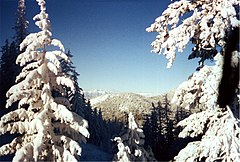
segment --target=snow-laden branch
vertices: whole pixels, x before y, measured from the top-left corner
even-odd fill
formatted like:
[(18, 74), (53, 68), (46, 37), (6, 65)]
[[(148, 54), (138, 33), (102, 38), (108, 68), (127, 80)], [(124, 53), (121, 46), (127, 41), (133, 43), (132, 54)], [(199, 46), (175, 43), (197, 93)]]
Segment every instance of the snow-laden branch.
[(175, 160), (179, 161), (183, 161), (187, 160), (192, 161), (197, 161), (203, 159), (206, 161), (214, 161), (218, 160), (225, 161), (240, 161), (240, 130), (239, 125), (240, 127), (240, 122), (233, 116), (229, 106), (227, 111), (223, 111), (219, 108), (214, 110), (206, 110), (200, 113), (195, 114), (184, 120), (179, 123), (180, 126), (184, 127), (183, 131), (178, 135), (181, 137), (185, 137), (189, 136), (193, 137), (204, 134), (201, 141), (192, 142), (187, 145), (184, 149), (179, 152), (178, 156), (175, 157)]
[[(156, 18), (155, 22), (151, 26), (146, 29), (149, 32), (157, 32), (158, 34), (155, 39), (152, 43), (153, 50), (152, 51), (159, 54), (163, 51), (163, 55), (170, 61), (167, 66), (169, 69), (172, 65), (176, 57), (176, 51), (182, 52), (190, 41), (197, 45), (198, 50), (210, 50), (217, 46), (223, 47), (225, 43), (224, 40), (226, 30), (233, 27), (240, 27), (240, 22), (237, 18), (237, 14), (234, 6), (239, 6), (240, 2), (237, 0), (215, 0), (211, 1), (207, 0), (181, 0), (172, 3), (168, 7), (162, 14), (160, 17)], [(182, 22), (179, 21), (183, 18)]]
[(202, 108), (207, 108), (205, 107), (213, 108), (217, 104), (218, 90), (219, 83), (221, 79), (222, 75), (223, 60), (223, 56), (219, 53), (214, 57), (215, 65), (211, 66), (203, 65), (205, 66), (198, 71), (194, 73), (193, 74), (189, 79), (189, 80), (183, 82), (177, 89), (172, 100), (172, 102), (177, 104), (179, 106), (184, 107), (187, 109), (194, 107), (198, 104), (201, 104)]
[(88, 125), (87, 121), (85, 120), (81, 117), (75, 113), (68, 110), (65, 106), (60, 104), (56, 104), (54, 101), (51, 105), (52, 110), (54, 110), (54, 114), (53, 112), (54, 117), (56, 120), (60, 120), (61, 123), (72, 123), (69, 126), (69, 127), (78, 132), (82, 134), (83, 136), (88, 137), (89, 137), (89, 133), (87, 129)]
[(121, 162), (130, 162), (130, 158), (128, 156), (131, 152), (128, 146), (124, 146), (120, 137), (115, 137), (114, 140), (115, 141), (117, 142), (118, 151), (116, 159), (116, 161)]
[(24, 161), (33, 160), (33, 154), (32, 149), (33, 151), (33, 145), (30, 143), (28, 143), (22, 147), (18, 150), (17, 150), (15, 155), (12, 161), (15, 162)]

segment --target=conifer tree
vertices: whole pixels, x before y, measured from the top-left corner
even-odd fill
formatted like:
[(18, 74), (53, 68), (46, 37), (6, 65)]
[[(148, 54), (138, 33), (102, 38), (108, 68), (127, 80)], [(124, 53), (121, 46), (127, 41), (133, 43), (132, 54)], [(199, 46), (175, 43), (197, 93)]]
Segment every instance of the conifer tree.
[(15, 84), (15, 79), (21, 70), (20, 66), (14, 63), (17, 57), (20, 53), (19, 46), (20, 48), (20, 44), (26, 36), (27, 35), (27, 31), (28, 23), (25, 16), (25, 11), (26, 9), (25, 4), (25, 0), (19, 0), (19, 2), (17, 10), (17, 17), (14, 28), (15, 32), (14, 40), (9, 47), (9, 49), (7, 53), (6, 52), (6, 45), (4, 46), (2, 50), (1, 63), (0, 79), (1, 80), (0, 93), (1, 102), (0, 103), (0, 108), (4, 108), (6, 104), (6, 93), (9, 88), (13, 85)]
[[(231, 109), (233, 104), (238, 106), (239, 98), (235, 98), (239, 92), (239, 39), (235, 39), (239, 32), (240, 21), (239, 23), (239, 12), (238, 7), (240, 3), (238, 0), (216, 0), (212, 1), (206, 0), (192, 0), (188, 1), (184, 0), (175, 1), (163, 12), (147, 30), (149, 32), (158, 32), (156, 39), (152, 42), (153, 52), (160, 54), (164, 49), (163, 53), (169, 61), (167, 68), (171, 67), (176, 57), (176, 51), (182, 52), (190, 41), (194, 44), (193, 52), (189, 57), (189, 59), (200, 57), (199, 66), (196, 71), (191, 75), (187, 81), (183, 82), (178, 88), (173, 98), (172, 102), (187, 109), (195, 108), (197, 104), (201, 104), (203, 111), (193, 114), (178, 124), (184, 128), (179, 137), (194, 137), (201, 136), (201, 140), (189, 143), (185, 148), (181, 150), (175, 158), (176, 161), (240, 161), (240, 155), (239, 150), (240, 146), (239, 125), (239, 114), (233, 114)], [(215, 65), (206, 65), (204, 61), (207, 59), (212, 59)], [(184, 20), (180, 22), (183, 15), (185, 15)]]
[(170, 120), (170, 112), (171, 114), (170, 105), (170, 100), (169, 102), (168, 98), (166, 94), (163, 99), (163, 103), (162, 101), (163, 107), (162, 105), (163, 113), (163, 118), (162, 116), (164, 124), (163, 129), (163, 134), (164, 134), (167, 145), (169, 146), (171, 142), (173, 139), (173, 122), (171, 118)]
[(145, 144), (144, 142), (145, 146), (145, 147), (150, 146), (151, 146), (152, 142), (152, 139), (156, 139), (154, 138), (150, 138), (152, 137), (152, 133), (150, 120), (150, 116), (148, 115), (146, 115), (144, 121), (143, 126), (143, 130), (145, 137)]
[(145, 136), (145, 143), (144, 141), (145, 148), (149, 148), (148, 151), (148, 152), (152, 152), (152, 154), (154, 154), (156, 159), (158, 159), (160, 155), (158, 151), (159, 151), (161, 146), (160, 146), (163, 141), (163, 137), (161, 133), (160, 123), (159, 120), (158, 111), (158, 107), (155, 107), (153, 103), (152, 106), (151, 114), (146, 116), (145, 121), (143, 124), (143, 132)]
[[(61, 62), (62, 72), (66, 74), (67, 76), (73, 80), (74, 85), (75, 89), (75, 93), (72, 93), (71, 89), (68, 87), (64, 87), (65, 91), (65, 97), (69, 99), (72, 108), (72, 112), (73, 111), (82, 116), (84, 116), (83, 111), (85, 104), (86, 100), (85, 102), (83, 91), (82, 88), (79, 87), (78, 83), (78, 79), (79, 73), (75, 70), (77, 69), (73, 66), (73, 62), (72, 61), (68, 62), (65, 62), (63, 59), (59, 62)], [(69, 49), (66, 53), (67, 56), (71, 59), (73, 56), (70, 51)]]
[(85, 103), (83, 110), (84, 118), (89, 122), (89, 126), (90, 128), (90, 124), (92, 117), (92, 108), (90, 102), (89, 98), (88, 100), (87, 98), (84, 103)]
[(20, 45), (24, 39), (27, 35), (28, 34), (27, 30), (28, 26), (28, 22), (26, 18), (26, 11), (25, 0), (19, 0), (19, 2), (17, 10), (17, 19), (15, 23), (14, 30), (15, 28), (15, 34), (14, 38), (17, 46), (18, 51), (20, 52), (19, 49)]
[(143, 130), (139, 128), (138, 127), (136, 122), (135, 122), (133, 114), (130, 111), (128, 118), (128, 126), (125, 131), (121, 137), (116, 137), (115, 136), (114, 141), (117, 141), (118, 145), (118, 149), (119, 151), (115, 156), (114, 160), (117, 161), (124, 161), (124, 159), (127, 161), (155, 161), (154, 157), (150, 154), (143, 148), (144, 144), (144, 137)]
[(167, 117), (168, 111), (168, 103), (165, 104), (165, 101), (162, 102), (164, 103), (158, 102), (156, 107), (153, 103), (152, 106), (153, 106), (149, 120), (150, 121), (149, 126), (150, 124), (150, 128), (149, 132), (145, 132), (148, 134), (149, 138), (145, 138), (146, 143), (150, 143), (150, 145), (155, 156), (157, 160), (165, 161), (168, 160), (167, 157), (167, 149), (168, 147), (167, 136), (169, 132), (168, 127), (169, 121)]
[[(97, 133), (100, 135), (98, 135), (100, 138), (100, 145), (99, 143), (100, 148), (101, 148), (106, 151), (110, 153), (112, 153), (112, 147), (113, 149), (111, 139), (112, 138), (111, 135), (111, 131), (115, 132), (114, 131), (114, 130), (109, 129), (108, 121), (107, 123), (103, 118), (101, 108), (100, 110), (99, 108), (98, 113), (97, 119), (99, 127)], [(116, 124), (115, 126), (117, 126)]]
[(1, 47), (1, 49), (2, 57), (1, 55), (0, 66), (1, 64), (0, 69), (0, 98), (1, 98), (0, 102), (1, 110), (4, 106), (5, 108), (6, 95), (5, 95), (8, 89), (7, 82), (6, 83), (6, 78), (8, 78), (7, 76), (9, 73), (9, 68), (8, 68), (10, 65), (10, 51), (9, 47), (10, 48), (9, 42), (7, 39), (5, 42), (5, 45)]
[[(16, 49), (15, 50), (11, 52), (12, 58), (12, 60), (13, 64), (9, 68), (13, 69), (12, 77), (11, 86), (15, 84), (15, 80), (16, 76), (20, 73), (21, 69), (21, 67), (15, 63), (15, 61), (20, 53), (22, 52), (20, 49), (20, 45), (21, 43), (27, 35), (28, 34), (27, 30), (28, 26), (28, 22), (26, 18), (26, 11), (25, 0), (19, 0), (17, 11), (17, 18), (15, 24), (16, 25), (12, 28), (15, 30), (15, 34), (13, 38), (14, 38), (15, 46), (12, 47)], [(10, 88), (9, 86), (8, 88)]]
[(0, 88), (1, 98), (1, 108), (5, 108), (6, 102), (6, 93), (11, 86), (15, 83), (16, 71), (18, 71), (18, 70), (17, 66), (14, 66), (17, 54), (16, 45), (14, 41), (13, 42), (9, 44), (9, 42), (7, 39), (4, 46), (2, 46), (2, 51), (1, 49), (2, 54), (0, 64), (1, 65), (0, 72), (0, 79), (1, 84)]
[(177, 111), (175, 113), (174, 120), (175, 118), (174, 122), (175, 120), (174, 125), (174, 132), (176, 133), (174, 133), (176, 137), (175, 136), (175, 139), (182, 130), (180, 126), (177, 126), (177, 125), (180, 121), (185, 119), (186, 118), (190, 115), (190, 111), (189, 113), (186, 109), (185, 111), (182, 107), (177, 107)]
[[(15, 102), (19, 100), (18, 109), (7, 114), (1, 117), (0, 124), (0, 134), (4, 134), (7, 132), (20, 134), (20, 136), (16, 137), (13, 141), (0, 147), (0, 155), (12, 154), (15, 153), (13, 161), (77, 161), (77, 156), (81, 154), (81, 148), (78, 142), (86, 142), (85, 136), (86, 137), (90, 136), (87, 129), (87, 121), (75, 113), (70, 111), (69, 102), (65, 97), (53, 96), (53, 91), (63, 93), (63, 86), (71, 87), (71, 91), (74, 91), (74, 86), (73, 81), (62, 72), (60, 66), (60, 59), (64, 59), (67, 63), (70, 60), (64, 52), (64, 47), (59, 40), (51, 38), (52, 34), (50, 30), (50, 22), (46, 11), (45, 0), (36, 0), (40, 8), (40, 13), (33, 18), (36, 22), (35, 24), (40, 28), (39, 32), (29, 34), (20, 45), (20, 50), (26, 49), (19, 55), (16, 61), (20, 66), (24, 66), (21, 72), (16, 78), (17, 84), (11, 87), (7, 94), (8, 99), (6, 107), (10, 106)], [(59, 50), (47, 51), (51, 45), (59, 48)]]
[(75, 93), (70, 96), (70, 102), (72, 105), (72, 110), (77, 113), (77, 114), (82, 115), (84, 116), (83, 111), (85, 105), (86, 99), (85, 101), (84, 94), (82, 88), (79, 87), (78, 82), (78, 77), (79, 75), (75, 69), (74, 67), (72, 74), (73, 72), (71, 79), (74, 81)]
[(89, 130), (91, 134), (91, 136), (89, 140), (92, 143), (98, 146), (100, 146), (101, 141), (102, 139), (101, 140), (101, 136), (100, 132), (102, 128), (103, 129), (101, 120), (100, 119), (97, 108), (93, 108), (95, 109), (93, 110), (91, 115), (91, 119), (89, 123)]
[(124, 145), (122, 139), (119, 137), (115, 137), (114, 140), (115, 142), (116, 140), (117, 144), (118, 151), (113, 160), (115, 162), (129, 162), (131, 161), (129, 155), (131, 153), (129, 147)]

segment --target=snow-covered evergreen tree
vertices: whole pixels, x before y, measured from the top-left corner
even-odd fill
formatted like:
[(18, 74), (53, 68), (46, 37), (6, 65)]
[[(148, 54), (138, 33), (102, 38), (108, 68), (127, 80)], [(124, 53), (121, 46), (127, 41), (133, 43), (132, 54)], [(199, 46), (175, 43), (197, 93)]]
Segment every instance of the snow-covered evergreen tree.
[(129, 147), (124, 145), (122, 139), (119, 137), (115, 137), (113, 140), (117, 142), (117, 145), (118, 151), (113, 160), (113, 161), (122, 162), (130, 162), (130, 159), (129, 154), (131, 153)]
[[(89, 133), (87, 129), (87, 121), (75, 113), (71, 112), (69, 101), (63, 97), (54, 97), (53, 93), (63, 94), (63, 86), (69, 86), (73, 92), (74, 90), (73, 81), (65, 76), (61, 71), (59, 59), (64, 59), (67, 63), (69, 60), (64, 51), (64, 47), (59, 40), (51, 38), (52, 34), (50, 30), (50, 22), (46, 11), (45, 0), (35, 0), (37, 1), (41, 11), (32, 19), (36, 20), (36, 25), (40, 28), (39, 32), (29, 34), (23, 41), (20, 46), (20, 50), (25, 49), (24, 52), (19, 55), (16, 61), (18, 63), (22, 66), (24, 66), (21, 72), (16, 78), (17, 84), (10, 88), (10, 90), (6, 93), (8, 98), (6, 107), (10, 106), (15, 102), (19, 100), (18, 109), (7, 114), (1, 117), (0, 124), (0, 134), (4, 134), (8, 132), (12, 133), (19, 133), (20, 135), (11, 142), (0, 147), (0, 155), (12, 154), (15, 153), (13, 161), (77, 161), (77, 155), (81, 155), (81, 148), (78, 142), (86, 141), (85, 137), (89, 137)], [(59, 47), (59, 50), (50, 51), (50, 46), (54, 46)]]
[[(192, 136), (190, 137), (202, 136), (201, 140), (189, 143), (174, 159), (178, 161), (200, 161), (198, 160), (214, 161), (218, 160), (225, 161), (240, 161), (240, 140), (239, 131), (240, 133), (239, 122), (239, 114), (232, 114), (233, 105), (238, 105), (240, 97), (236, 98), (231, 96), (237, 96), (239, 85), (234, 85), (233, 91), (225, 95), (225, 97), (231, 99), (225, 104), (220, 104), (224, 97), (224, 94), (220, 98), (220, 86), (222, 82), (222, 75), (228, 58), (235, 74), (239, 72), (239, 40), (233, 41), (231, 37), (233, 31), (238, 30), (240, 25), (238, 9), (240, 2), (236, 0), (183, 0), (172, 2), (168, 7), (155, 21), (147, 30), (149, 32), (157, 32), (158, 34), (152, 44), (153, 52), (160, 54), (164, 49), (163, 53), (169, 61), (167, 68), (171, 67), (176, 57), (176, 51), (182, 52), (190, 41), (194, 44), (193, 52), (188, 59), (200, 57), (199, 66), (190, 78), (179, 86), (172, 101), (188, 109), (195, 107), (199, 103), (203, 111), (192, 115), (178, 124), (184, 128), (179, 136), (182, 137)], [(204, 62), (207, 59), (213, 59), (215, 65), (205, 65)], [(232, 78), (231, 70), (229, 71), (227, 78)], [(231, 50), (228, 49), (229, 44), (231, 44)], [(239, 84), (238, 79), (235, 79), (237, 84)], [(233, 111), (235, 113), (240, 111)]]
[(156, 161), (152, 154), (150, 154), (143, 148), (144, 144), (144, 137), (143, 130), (138, 127), (136, 122), (135, 122), (133, 114), (130, 112), (128, 116), (128, 126), (127, 128), (121, 137), (115, 137), (114, 140), (119, 144), (117, 144), (119, 152), (118, 150), (118, 152), (114, 158), (114, 161), (139, 161)]

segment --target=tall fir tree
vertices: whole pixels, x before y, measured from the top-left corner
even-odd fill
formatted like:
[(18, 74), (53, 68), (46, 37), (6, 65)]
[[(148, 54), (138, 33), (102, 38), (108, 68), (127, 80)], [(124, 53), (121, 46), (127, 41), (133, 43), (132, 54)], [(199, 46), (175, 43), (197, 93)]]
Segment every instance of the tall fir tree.
[[(11, 106), (14, 102), (19, 101), (17, 110), (12, 111), (1, 117), (0, 124), (0, 134), (4, 134), (8, 132), (12, 133), (17, 133), (21, 134), (11, 142), (0, 147), (0, 156), (15, 153), (13, 161), (77, 161), (77, 157), (81, 154), (81, 148), (78, 142), (86, 142), (85, 137), (89, 137), (89, 133), (87, 129), (88, 123), (80, 116), (75, 113), (70, 111), (69, 103), (68, 99), (63, 96), (54, 97), (53, 92), (59, 92), (61, 95), (64, 91), (64, 86), (70, 87), (74, 93), (74, 82), (62, 72), (60, 66), (60, 59), (64, 59), (67, 63), (70, 60), (64, 52), (65, 50), (63, 45), (59, 40), (51, 38), (52, 34), (50, 30), (50, 23), (46, 9), (46, 5), (45, 0), (37, 0), (41, 12), (32, 18), (37, 22), (35, 24), (40, 28), (39, 32), (29, 34), (20, 45), (20, 50), (25, 50), (17, 58), (16, 62), (23, 66), (24, 66), (20, 74), (18, 75), (16, 80), (19, 81), (16, 85), (12, 86), (7, 93), (8, 98), (6, 107)], [(47, 51), (51, 46), (55, 46), (59, 48), (59, 50)]]

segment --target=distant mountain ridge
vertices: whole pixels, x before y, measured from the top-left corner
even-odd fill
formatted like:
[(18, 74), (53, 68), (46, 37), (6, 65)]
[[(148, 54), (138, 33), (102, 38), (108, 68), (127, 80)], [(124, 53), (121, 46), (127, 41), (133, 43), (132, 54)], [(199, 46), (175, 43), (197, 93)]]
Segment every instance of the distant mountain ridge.
[[(111, 119), (109, 120), (116, 118), (120, 119), (120, 120), (125, 118), (127, 113), (132, 112), (135, 114), (135, 118), (140, 119), (141, 119), (146, 115), (151, 113), (151, 108), (159, 102), (163, 102), (164, 96), (167, 96), (170, 105), (170, 102), (174, 94), (175, 90), (173, 90), (168, 92), (161, 95), (153, 96), (150, 94), (144, 96), (144, 94), (130, 93), (104, 93), (104, 94), (94, 98), (90, 99), (90, 102), (93, 108), (101, 109), (103, 117), (106, 119)], [(176, 111), (176, 107), (175, 105), (171, 105), (171, 109), (173, 109), (173, 111)], [(149, 95), (151, 97), (146, 97)]]
[(94, 90), (84, 91), (84, 95), (86, 99), (91, 99), (104, 95), (108, 94), (112, 94), (115, 92), (111, 91), (107, 91), (100, 89), (96, 89)]
[[(106, 91), (101, 89), (96, 89), (92, 90), (84, 90), (84, 94), (86, 99), (92, 99), (100, 96), (107, 95), (112, 95), (124, 93), (133, 93), (131, 92), (121, 92), (114, 90), (110, 91)], [(147, 97), (152, 97), (161, 95), (163, 93), (159, 93), (153, 92), (155, 93), (147, 92), (138, 92), (140, 93), (136, 92), (138, 93), (134, 93), (137, 94)]]

